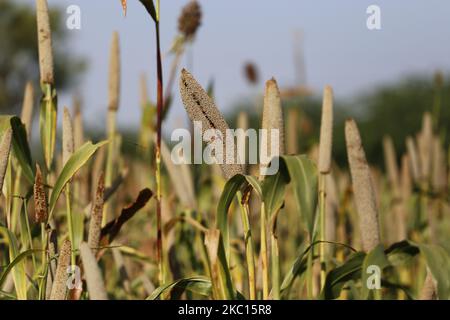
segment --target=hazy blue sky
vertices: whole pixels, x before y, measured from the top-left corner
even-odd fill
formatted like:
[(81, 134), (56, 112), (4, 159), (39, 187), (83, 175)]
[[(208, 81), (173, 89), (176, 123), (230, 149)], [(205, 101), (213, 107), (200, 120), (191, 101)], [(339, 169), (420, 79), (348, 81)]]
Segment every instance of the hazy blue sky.
[[(206, 85), (211, 76), (215, 79), (218, 105), (223, 110), (228, 110), (239, 98), (253, 92), (242, 77), (242, 66), (245, 61), (251, 60), (258, 64), (263, 80), (275, 76), (282, 87), (295, 83), (295, 73), (293, 49), (293, 35), (295, 30), (302, 30), (304, 34), (304, 52), (308, 85), (319, 93), (325, 84), (334, 85), (336, 96), (347, 97), (387, 81), (395, 81), (405, 75), (418, 72), (432, 72), (437, 69), (450, 70), (450, 1), (442, 0), (352, 0), (333, 1), (325, 0), (200, 0), (204, 14), (203, 23), (191, 52), (193, 59), (193, 73), (202, 84)], [(79, 90), (83, 92), (87, 119), (90, 125), (103, 126), (104, 122), (107, 98), (108, 55), (112, 32), (117, 29), (120, 33), (123, 64), (122, 96), (119, 115), (121, 126), (138, 126), (140, 116), (139, 99), (139, 74), (146, 72), (154, 94), (154, 29), (145, 11), (137, 0), (129, 0), (128, 16), (124, 19), (119, 0), (48, 0), (50, 6), (66, 7), (71, 4), (80, 5), (82, 12), (82, 29), (71, 31), (72, 47), (75, 52), (87, 57), (90, 65)], [(162, 30), (162, 47), (168, 49), (177, 29), (177, 18), (181, 8), (189, 0), (161, 0)], [(366, 27), (366, 7), (374, 3), (381, 7), (382, 31), (369, 31)], [(178, 125), (184, 120), (184, 110), (177, 94), (169, 120), (169, 126)], [(62, 96), (60, 102), (61, 106), (70, 102), (69, 96)], [(34, 0), (20, 0), (30, 4), (34, 6)], [(170, 62), (166, 60), (165, 65), (167, 70)], [(258, 89), (263, 90), (263, 82)]]

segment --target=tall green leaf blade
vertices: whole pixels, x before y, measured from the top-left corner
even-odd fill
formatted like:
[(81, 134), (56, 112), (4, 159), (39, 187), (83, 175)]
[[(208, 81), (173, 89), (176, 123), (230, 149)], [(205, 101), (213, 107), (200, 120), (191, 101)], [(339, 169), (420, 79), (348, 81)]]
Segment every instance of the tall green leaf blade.
[(17, 159), (19, 163), (26, 178), (30, 184), (34, 184), (34, 168), (32, 164), (32, 160), (30, 148), (28, 143), (26, 130), (24, 125), (18, 117), (12, 117), (10, 121), (13, 132), (13, 149), (14, 155)]
[(267, 216), (269, 217), (276, 212), (281, 208), (284, 202), (285, 192), (286, 186), (289, 182), (289, 173), (285, 170), (281, 170), (274, 175), (270, 175), (265, 177), (262, 185), (262, 198), (264, 202), (265, 207)]
[(30, 249), (21, 253), (15, 257), (13, 261), (10, 262), (3, 272), (0, 277), (0, 288), (2, 287), (6, 280), (8, 275), (13, 269), (13, 268), (21, 262), (27, 257), (33, 254), (38, 253), (43, 251), (40, 249)]
[(312, 240), (314, 231), (314, 226), (318, 196), (318, 179), (316, 166), (306, 155), (296, 155), (294, 156), (282, 156), (281, 158), (285, 166), (281, 162), (280, 169), (287, 168), (292, 185), (297, 204), (298, 209), (303, 219), (311, 240)]
[(228, 221), (228, 211), (238, 191), (243, 189), (247, 185), (251, 185), (253, 189), (260, 197), (262, 193), (261, 186), (257, 180), (252, 176), (242, 175), (238, 174), (229, 179), (225, 185), (220, 198), (217, 209), (216, 222), (216, 226), (221, 232), (223, 238), (225, 242), (225, 247), (228, 251), (229, 234)]
[(342, 265), (332, 270), (327, 274), (324, 287), (320, 295), (322, 299), (335, 299), (339, 297), (341, 290), (345, 283), (351, 280), (356, 280), (360, 278), (362, 265), (364, 261), (366, 254), (363, 252), (358, 252), (351, 255), (347, 261)]
[(14, 283), (16, 290), (17, 298), (20, 300), (27, 300), (27, 277), (25, 272), (25, 268), (24, 261), (21, 259), (15, 263), (14, 262), (16, 258), (20, 256), (18, 243), (16, 238), (12, 232), (6, 228), (0, 225), (0, 233), (4, 238), (7, 242), (9, 246), (9, 255), (10, 263), (14, 263), (12, 267), (13, 277)]
[(92, 144), (92, 142), (88, 141), (76, 151), (72, 155), (67, 162), (63, 168), (55, 183), (50, 199), (49, 204), (49, 216), (51, 216), (56, 205), (58, 199), (65, 186), (79, 169), (87, 162), (96, 151), (99, 148), (107, 143), (107, 141), (103, 141), (96, 144)]
[(149, 14), (154, 21), (154, 22), (158, 22), (158, 18), (156, 9), (155, 8), (154, 4), (152, 0), (139, 0), (146, 9)]

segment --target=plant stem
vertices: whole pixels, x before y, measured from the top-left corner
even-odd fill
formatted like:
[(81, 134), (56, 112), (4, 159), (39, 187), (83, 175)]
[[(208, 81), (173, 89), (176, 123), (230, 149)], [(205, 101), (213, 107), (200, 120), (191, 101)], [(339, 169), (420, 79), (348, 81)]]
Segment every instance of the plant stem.
[(160, 37), (159, 20), (155, 22), (156, 36), (157, 64), (157, 138), (155, 159), (156, 165), (156, 194), (157, 228), (157, 258), (159, 270), (159, 283), (161, 286), (164, 282), (165, 275), (162, 255), (163, 251), (162, 226), (161, 225), (161, 156), (160, 152), (161, 144), (162, 119), (163, 105), (163, 86), (162, 63), (161, 58)]
[(41, 223), (41, 241), (42, 253), (41, 270), (42, 274), (41, 275), (41, 279), (39, 289), (39, 299), (44, 301), (45, 297), (46, 282), (47, 276), (47, 270), (46, 272), (47, 266), (46, 256), (47, 252), (47, 237), (45, 229), (45, 223)]
[(314, 299), (313, 298), (313, 275), (312, 271), (313, 263), (313, 249), (311, 248), (308, 253), (307, 266), (306, 274), (307, 298), (310, 300)]
[(267, 238), (266, 214), (265, 205), (263, 201), (261, 204), (260, 221), (260, 228), (261, 246), (260, 250), (262, 265), (262, 272), (263, 294), (263, 300), (267, 300), (269, 296), (269, 276), (268, 261)]
[[(112, 183), (113, 177), (114, 156), (116, 125), (117, 111), (109, 109), (107, 114), (108, 138), (109, 142), (107, 148), (106, 172), (105, 175), (105, 187), (110, 187)], [(109, 206), (108, 202), (105, 202), (103, 211), (102, 220), (102, 227), (106, 225), (108, 218), (107, 214), (109, 211)]]
[[(76, 247), (74, 241), (74, 233), (73, 222), (71, 206), (70, 193), (70, 186), (69, 182), (66, 186), (65, 194), (66, 200), (67, 219), (69, 232), (69, 238), (73, 248), (75, 249)], [(74, 265), (76, 264), (75, 255), (75, 250), (71, 250), (71, 264)]]
[(246, 252), (246, 258), (248, 271), (249, 289), (250, 300), (256, 300), (256, 283), (255, 270), (254, 247), (251, 232), (249, 218), (249, 212), (248, 207), (247, 200), (245, 200), (241, 191), (237, 192), (237, 198), (240, 206), (241, 212), (241, 216), (244, 232), (244, 237)]
[[(33, 245), (33, 241), (31, 233), (31, 229), (28, 216), (27, 206), (27, 202), (26, 198), (23, 198), (24, 216), (24, 217), (26, 224), (27, 234), (29, 242), (30, 249), (32, 250), (34, 249)], [(36, 258), (34, 252), (32, 255), (32, 259), (33, 269), (35, 273), (37, 269)]]
[(279, 300), (280, 298), (280, 272), (279, 255), (278, 240), (275, 234), (274, 230), (271, 236), (271, 243), (272, 271), (272, 296), (273, 300)]
[(322, 289), (325, 283), (326, 273), (326, 268), (325, 245), (325, 231), (325, 219), (326, 209), (325, 205), (326, 201), (326, 175), (320, 172), (319, 177), (319, 214), (320, 230), (319, 235), (320, 244), (319, 248), (320, 262), (320, 289)]

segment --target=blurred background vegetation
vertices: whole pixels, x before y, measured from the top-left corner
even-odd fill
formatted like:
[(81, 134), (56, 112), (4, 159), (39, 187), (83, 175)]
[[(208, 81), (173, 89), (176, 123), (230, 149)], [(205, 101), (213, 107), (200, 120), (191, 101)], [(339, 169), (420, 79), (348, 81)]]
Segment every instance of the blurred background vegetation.
[[(447, 148), (449, 144), (450, 114), (450, 89), (449, 76), (437, 71), (435, 74), (413, 75), (397, 81), (381, 85), (368, 92), (362, 93), (351, 99), (345, 100), (335, 99), (335, 124), (333, 138), (333, 156), (338, 165), (343, 166), (347, 164), (344, 135), (344, 122), (346, 118), (353, 117), (357, 120), (364, 142), (364, 147), (368, 158), (372, 164), (383, 166), (382, 139), (384, 135), (389, 135), (393, 138), (398, 157), (406, 151), (405, 138), (420, 131), (423, 114), (426, 111), (432, 112), (436, 128), (441, 128), (439, 133)], [(298, 95), (284, 98), (284, 108), (287, 127), (290, 121), (297, 124), (298, 135), (297, 147), (300, 152), (304, 153), (317, 143), (319, 135), (322, 98), (320, 94)], [(230, 122), (234, 124), (239, 112), (243, 110), (259, 110), (250, 100), (234, 106), (236, 111), (229, 115)], [(250, 126), (255, 129), (260, 127), (259, 114), (253, 113), (250, 118)], [(294, 120), (288, 119), (294, 116)]]

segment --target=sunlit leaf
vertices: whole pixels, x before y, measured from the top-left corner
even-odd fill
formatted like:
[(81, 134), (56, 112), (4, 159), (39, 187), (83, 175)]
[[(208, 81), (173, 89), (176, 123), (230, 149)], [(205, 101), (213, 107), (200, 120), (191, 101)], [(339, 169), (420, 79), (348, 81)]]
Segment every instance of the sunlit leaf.
[(65, 186), (71, 179), (78, 170), (89, 160), (96, 150), (107, 143), (107, 141), (103, 141), (93, 145), (91, 141), (87, 142), (72, 154), (72, 155), (64, 166), (60, 174), (57, 179), (50, 197), (49, 206), (49, 216), (51, 216), (56, 205), (58, 199)]

